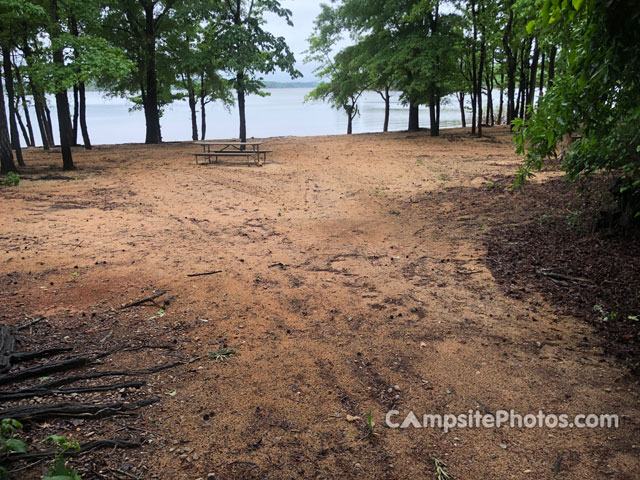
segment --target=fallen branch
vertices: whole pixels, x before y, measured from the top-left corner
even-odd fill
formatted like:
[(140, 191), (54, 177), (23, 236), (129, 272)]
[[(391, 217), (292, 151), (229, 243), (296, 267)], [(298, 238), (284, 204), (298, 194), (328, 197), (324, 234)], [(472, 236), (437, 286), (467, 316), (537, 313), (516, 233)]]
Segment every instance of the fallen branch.
[(552, 279), (564, 281), (570, 281), (576, 283), (591, 283), (591, 281), (585, 278), (579, 277), (575, 277), (554, 272), (544, 269), (539, 269), (535, 271), (538, 274)]
[[(39, 385), (38, 388), (42, 388), (49, 389), (71, 384), (83, 380), (88, 380), (110, 376), (130, 376), (151, 374), (177, 366), (185, 363), (184, 361), (167, 363), (146, 369), (126, 371), (109, 371), (95, 372), (71, 376), (49, 381)], [(24, 389), (28, 391), (29, 389)]]
[(117, 390), (124, 388), (139, 388), (147, 383), (143, 381), (131, 381), (133, 382), (118, 383), (114, 384), (94, 386), (78, 388), (64, 389), (53, 389), (39, 388), (25, 389), (17, 391), (0, 391), (0, 402), (36, 397), (42, 397), (54, 395), (62, 395), (76, 393), (87, 393)]
[(35, 359), (48, 357), (63, 353), (69, 352), (74, 349), (71, 347), (59, 347), (57, 348), (53, 348), (35, 351), (21, 352), (17, 352), (12, 354), (10, 358), (10, 363), (14, 364)]
[(16, 372), (0, 375), (0, 385), (3, 385), (26, 379), (45, 376), (49, 374), (78, 368), (82, 367), (88, 364), (94, 358), (86, 357), (79, 357), (63, 361), (24, 369)]
[(132, 403), (127, 404), (120, 402), (104, 404), (79, 404), (65, 403), (49, 405), (32, 405), (7, 409), (0, 411), (0, 418), (11, 418), (20, 421), (38, 420), (48, 418), (88, 418), (95, 419), (102, 418), (122, 412), (134, 410), (159, 402), (160, 398), (153, 398), (140, 400)]
[(221, 270), (217, 270), (215, 271), (214, 271), (199, 273), (188, 274), (187, 277), (194, 277), (207, 276), (216, 274), (224, 272)]
[[(39, 318), (31, 320), (31, 321), (27, 323), (17, 327), (17, 330), (20, 331), (30, 327), (40, 322), (46, 318), (47, 317), (39, 317)], [(29, 318), (31, 317), (26, 317)]]
[(148, 297), (125, 304), (118, 308), (118, 310), (122, 310), (130, 308), (141, 305), (148, 302), (152, 302), (156, 299), (166, 294), (168, 292), (164, 291), (155, 294)]
[[(113, 449), (118, 448), (129, 449), (138, 448), (142, 445), (137, 442), (131, 442), (126, 440), (114, 439), (109, 440), (97, 440), (85, 443), (80, 445), (80, 451), (76, 452), (72, 450), (65, 452), (65, 457), (80, 456), (95, 450), (102, 449)], [(43, 459), (53, 457), (59, 453), (59, 449), (54, 449), (50, 450), (22, 453), (0, 454), (0, 464), (5, 464), (5, 462), (30, 461), (28, 460)]]

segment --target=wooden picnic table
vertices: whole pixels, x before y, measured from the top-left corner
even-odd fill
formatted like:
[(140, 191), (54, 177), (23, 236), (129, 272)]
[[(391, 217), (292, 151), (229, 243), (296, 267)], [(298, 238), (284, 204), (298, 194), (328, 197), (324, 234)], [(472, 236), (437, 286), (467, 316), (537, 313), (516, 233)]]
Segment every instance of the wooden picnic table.
[(260, 147), (265, 142), (247, 142), (225, 141), (199, 141), (194, 143), (203, 147), (203, 153), (194, 153), (196, 164), (198, 164), (198, 159), (201, 158), (207, 159), (205, 163), (212, 163), (212, 158), (214, 158), (216, 163), (219, 161), (219, 157), (236, 157), (241, 156), (253, 158), (254, 164), (261, 167), (266, 161), (266, 154), (271, 152), (271, 150), (261, 150)]

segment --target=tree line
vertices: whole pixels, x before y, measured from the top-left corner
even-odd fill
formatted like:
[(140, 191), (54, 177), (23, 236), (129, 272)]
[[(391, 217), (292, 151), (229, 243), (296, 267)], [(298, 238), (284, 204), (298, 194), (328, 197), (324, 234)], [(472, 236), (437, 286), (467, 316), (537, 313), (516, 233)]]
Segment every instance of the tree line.
[[(342, 0), (323, 6), (310, 39), (307, 60), (320, 63), (315, 73), (324, 79), (308, 98), (328, 100), (335, 108), (344, 110), (348, 118), (348, 133), (352, 132), (352, 121), (358, 113), (358, 101), (365, 90), (377, 91), (385, 103), (383, 131), (388, 131), (390, 90), (400, 91), (400, 101), (409, 106), (408, 130), (415, 131), (420, 127), (419, 106), (429, 107), (430, 135), (439, 136), (441, 106), (444, 101), (455, 98), (459, 106), (462, 126), (466, 128), (468, 112), (471, 114), (471, 133), (481, 137), (483, 125), (510, 124), (515, 118), (524, 118), (532, 105), (553, 83), (555, 74), (564, 64), (564, 58), (555, 38), (542, 32), (527, 32), (527, 26), (537, 15), (536, 0), (404, 0), (389, 2), (382, 0)], [(351, 39), (350, 46), (335, 51), (343, 39)], [(498, 104), (494, 105), (494, 92), (499, 94)]]
[[(246, 141), (245, 97), (250, 94), (263, 94), (261, 76), (281, 69), (295, 79), (300, 75), (295, 68), (295, 59), (284, 39), (270, 33), (265, 27), (265, 15), (269, 13), (283, 18), (291, 26), (291, 11), (282, 7), (279, 0), (0, 0), (0, 45), (2, 52), (2, 74), (4, 82), (0, 82), (0, 168), (2, 173), (17, 171), (13, 154), (19, 166), (23, 166), (19, 130), (29, 146), (35, 145), (35, 132), (37, 128), (44, 150), (57, 144), (46, 94), (54, 95), (58, 125), (58, 143), (62, 151), (63, 169), (74, 170), (71, 147), (82, 143), (86, 149), (92, 148), (86, 116), (86, 87), (91, 84), (111, 94), (129, 98), (144, 113), (146, 128), (145, 143), (154, 144), (162, 142), (160, 120), (163, 109), (173, 101), (186, 97), (190, 108), (193, 140), (204, 139), (206, 132), (206, 105), (217, 100), (229, 105), (237, 101), (240, 117), (240, 139)], [(37, 118), (30, 118), (30, 100)]]

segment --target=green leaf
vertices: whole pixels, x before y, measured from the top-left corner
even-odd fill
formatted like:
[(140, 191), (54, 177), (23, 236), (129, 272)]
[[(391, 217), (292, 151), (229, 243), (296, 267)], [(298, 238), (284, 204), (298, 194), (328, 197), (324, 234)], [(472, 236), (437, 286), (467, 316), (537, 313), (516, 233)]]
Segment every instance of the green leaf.
[(26, 446), (23, 441), (18, 439), (10, 438), (5, 441), (4, 446), (4, 450), (8, 452), (26, 453)]
[(582, 6), (584, 2), (584, 0), (572, 0), (572, 4), (575, 10), (578, 11), (579, 11)]
[(533, 31), (536, 25), (536, 21), (534, 20), (532, 20), (527, 24), (526, 29), (526, 30), (528, 34), (532, 34)]

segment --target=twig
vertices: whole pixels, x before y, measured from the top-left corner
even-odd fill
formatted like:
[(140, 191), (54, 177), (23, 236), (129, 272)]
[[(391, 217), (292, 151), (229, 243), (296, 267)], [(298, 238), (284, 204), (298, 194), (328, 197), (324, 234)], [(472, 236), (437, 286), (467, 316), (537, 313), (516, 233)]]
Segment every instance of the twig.
[[(16, 327), (16, 330), (20, 331), (30, 327), (46, 319), (46, 317), (40, 317), (36, 319), (31, 319), (31, 321), (27, 323), (20, 326)], [(26, 316), (30, 319), (32, 317)]]
[(166, 294), (167, 292), (163, 290), (158, 293), (155, 294), (145, 298), (128, 303), (118, 308), (118, 310), (123, 310), (149, 302), (151, 302), (156, 299)]
[(536, 273), (543, 276), (558, 280), (570, 281), (576, 283), (591, 283), (591, 281), (585, 278), (579, 277), (575, 277), (554, 272), (544, 269), (537, 269)]
[[(110, 448), (123, 448), (127, 449), (138, 448), (142, 445), (137, 442), (133, 442), (117, 439), (112, 439), (108, 440), (98, 440), (89, 442), (82, 444), (79, 452), (70, 450), (65, 453), (65, 457), (79, 456), (94, 450)], [(4, 454), (0, 455), (0, 463), (21, 461), (35, 459), (43, 459), (55, 456), (60, 452), (55, 448), (54, 450), (38, 451), (33, 452)]]
[(215, 270), (217, 271), (213, 271), (200, 273), (187, 274), (187, 277), (194, 277), (207, 276), (216, 274), (224, 272), (221, 270)]

